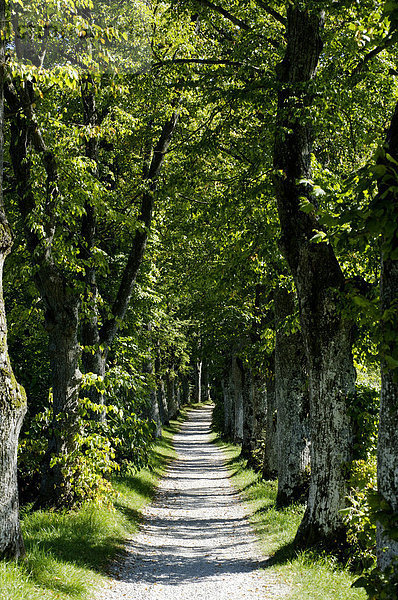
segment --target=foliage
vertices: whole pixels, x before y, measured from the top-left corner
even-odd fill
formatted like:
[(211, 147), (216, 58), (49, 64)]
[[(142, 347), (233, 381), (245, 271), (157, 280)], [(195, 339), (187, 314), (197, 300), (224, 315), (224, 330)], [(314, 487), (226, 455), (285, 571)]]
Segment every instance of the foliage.
[(377, 440), (378, 427), (379, 405), (379, 391), (365, 384), (358, 384), (357, 382), (355, 393), (349, 402), (349, 412), (354, 424), (354, 435), (355, 439), (354, 446), (354, 460), (359, 461), (364, 461), (375, 455)]
[(345, 524), (347, 525), (347, 540), (350, 545), (350, 562), (357, 570), (361, 571), (374, 566), (376, 558), (376, 526), (372, 516), (372, 511), (369, 501), (369, 493), (376, 485), (376, 462), (375, 457), (366, 459), (354, 461), (351, 474), (350, 483), (350, 493), (347, 499), (349, 507), (343, 510)]

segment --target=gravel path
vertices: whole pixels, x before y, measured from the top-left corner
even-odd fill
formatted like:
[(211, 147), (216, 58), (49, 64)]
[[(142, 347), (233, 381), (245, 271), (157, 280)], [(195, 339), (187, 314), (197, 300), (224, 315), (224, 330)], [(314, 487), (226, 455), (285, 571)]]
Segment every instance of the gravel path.
[(120, 564), (115, 565), (114, 576), (109, 588), (102, 589), (97, 600), (264, 600), (282, 598), (289, 590), (288, 586), (280, 584), (261, 568), (266, 559), (259, 554), (254, 535), (236, 491), (231, 486), (222, 452), (209, 442), (211, 407), (191, 411), (189, 418), (174, 439), (178, 457), (162, 481), (154, 503), (145, 511), (145, 521), (140, 533), (126, 545), (127, 555)]

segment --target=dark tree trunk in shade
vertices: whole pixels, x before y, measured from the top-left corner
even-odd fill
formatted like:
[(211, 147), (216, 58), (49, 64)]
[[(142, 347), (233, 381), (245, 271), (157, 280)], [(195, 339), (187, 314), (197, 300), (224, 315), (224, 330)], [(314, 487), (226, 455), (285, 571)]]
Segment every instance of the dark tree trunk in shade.
[[(143, 372), (148, 374), (149, 378), (149, 409), (148, 413), (149, 419), (153, 422), (154, 426), (154, 432), (153, 434), (155, 438), (161, 437), (162, 433), (162, 425), (155, 381), (154, 371), (154, 366), (153, 362), (152, 357), (148, 357), (143, 367)], [(151, 329), (150, 325), (148, 325), (149, 332)]]
[(191, 391), (190, 386), (189, 379), (188, 375), (185, 373), (182, 375), (181, 382), (182, 404), (185, 405), (189, 404), (191, 400)]
[(277, 416), (275, 392), (274, 354), (272, 354), (269, 360), (265, 376), (266, 398), (265, 424), (264, 443), (263, 472), (263, 477), (268, 480), (276, 479), (277, 473), (277, 440), (276, 436), (277, 424)]
[[(398, 370), (392, 366), (396, 366), (398, 359), (398, 197), (396, 190), (396, 168), (384, 154), (378, 161), (386, 167), (385, 176), (380, 178), (378, 184), (379, 192), (374, 209), (387, 216), (386, 228), (383, 232), (381, 282), (381, 315), (390, 315), (389, 319), (383, 319), (381, 324), (382, 346), (383, 357), (379, 431), (377, 453), (377, 467), (378, 491), (390, 506), (396, 522), (398, 518)], [(377, 531), (377, 550), (379, 567), (384, 570), (398, 560), (398, 540), (389, 534), (388, 528), (378, 522)], [(398, 105), (397, 103), (389, 128), (385, 145), (385, 152), (398, 161)]]
[(267, 396), (266, 384), (264, 377), (257, 373), (253, 373), (252, 376), (253, 420), (253, 439), (254, 449), (258, 451), (263, 443), (265, 436), (266, 414)]
[(341, 509), (345, 507), (348, 490), (347, 482), (353, 454), (353, 427), (348, 411), (350, 398), (354, 392), (355, 376), (351, 351), (352, 341), (352, 325), (342, 313), (339, 307), (344, 289), (344, 278), (331, 246), (327, 243), (314, 243), (311, 239), (321, 227), (313, 212), (304, 212), (300, 208), (304, 200), (314, 201), (311, 192), (311, 156), (313, 139), (311, 109), (313, 82), (322, 48), (321, 36), (324, 19), (323, 10), (314, 8), (309, 10), (295, 3), (287, 8), (287, 44), (284, 60), (278, 67), (279, 84), (277, 119), (274, 152), (274, 183), (281, 229), (281, 247), (293, 276), (299, 299), (299, 309), (303, 340), (308, 362), (311, 424), (311, 478), (307, 508), (296, 537), (296, 543), (303, 546), (318, 543), (333, 546), (346, 539)]
[(167, 399), (164, 380), (161, 371), (161, 362), (160, 353), (158, 349), (157, 351), (155, 361), (155, 368), (156, 384), (157, 398), (160, 418), (163, 425), (169, 425), (169, 412), (167, 403)]
[[(19, 504), (17, 478), (17, 456), (19, 435), (26, 409), (26, 397), (23, 387), (17, 383), (11, 365), (8, 352), (7, 337), (7, 326), (2, 287), (2, 280), (4, 262), (12, 247), (12, 233), (4, 211), (3, 200), (4, 115), (5, 41), (3, 37), (0, 41), (0, 500), (0, 558), (17, 559), (24, 554), (24, 548), (19, 519)], [(5, 0), (0, 0), (0, 29), (5, 32)]]
[(235, 418), (234, 394), (233, 390), (232, 375), (230, 370), (229, 372), (225, 374), (222, 380), (223, 401), (224, 411), (224, 434), (227, 439), (233, 439), (233, 435)]
[(166, 389), (168, 412), (168, 420), (175, 419), (177, 416), (179, 411), (177, 403), (176, 388), (174, 375), (171, 375), (169, 371), (166, 375)]
[(234, 416), (233, 439), (236, 444), (241, 444), (243, 439), (243, 376), (244, 378), (243, 370), (243, 366), (241, 361), (235, 354), (232, 359), (232, 380), (233, 386), (234, 408)]
[(255, 449), (254, 426), (254, 413), (253, 380), (251, 370), (246, 365), (242, 365), (241, 369), (242, 375), (242, 387), (243, 409), (242, 443), (241, 456), (248, 460), (248, 466), (253, 466), (253, 453)]
[(295, 308), (294, 295), (283, 289), (279, 289), (275, 295), (276, 339), (275, 344), (275, 391), (277, 414), (278, 484), (277, 505), (286, 506), (306, 497), (308, 491), (310, 456), (309, 429), (309, 408), (308, 375), (307, 363), (300, 332), (291, 333), (284, 330), (286, 326), (286, 318), (294, 314)]
[[(45, 281), (41, 280), (38, 286), (47, 302), (45, 317), (46, 329), (48, 333), (50, 361), (53, 387), (53, 415), (38, 502), (42, 506), (51, 506), (62, 507), (72, 505), (74, 497), (71, 482), (71, 470), (72, 466), (69, 461), (69, 457), (76, 447), (76, 437), (79, 432), (79, 422), (78, 413), (81, 376), (79, 368), (80, 346), (77, 338), (79, 301), (56, 277), (52, 278), (50, 273), (45, 274), (40, 269), (39, 276), (44, 275)], [(51, 294), (45, 294), (48, 285), (51, 289)], [(55, 457), (56, 461), (51, 465)]]

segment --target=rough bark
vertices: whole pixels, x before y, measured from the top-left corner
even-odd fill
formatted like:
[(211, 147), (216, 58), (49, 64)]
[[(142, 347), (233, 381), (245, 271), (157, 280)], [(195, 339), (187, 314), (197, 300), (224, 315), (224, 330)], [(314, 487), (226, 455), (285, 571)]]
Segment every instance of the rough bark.
[[(382, 377), (379, 430), (377, 455), (378, 461), (377, 472), (379, 492), (392, 510), (391, 526), (396, 526), (398, 519), (398, 369), (392, 369), (391, 359), (398, 361), (398, 258), (398, 196), (395, 190), (396, 182), (395, 168), (384, 155), (380, 162), (386, 166), (386, 175), (378, 181), (379, 195), (376, 201), (376, 207), (388, 215), (387, 232), (383, 231), (381, 282), (380, 296), (381, 300), (382, 328), (381, 326), (383, 359), (382, 366)], [(384, 570), (391, 566), (394, 561), (398, 561), (398, 541), (390, 535), (388, 529), (379, 523), (377, 529), (377, 550), (379, 567)], [(392, 118), (384, 149), (396, 160), (398, 159), (398, 103)], [(390, 229), (392, 224), (396, 225), (392, 234)], [(389, 318), (382, 317), (389, 314)]]
[(277, 441), (276, 437), (277, 421), (277, 415), (275, 393), (274, 354), (272, 354), (268, 362), (268, 366), (265, 377), (266, 395), (266, 406), (264, 442), (263, 473), (263, 477), (268, 480), (276, 479), (277, 473)]
[(266, 410), (267, 400), (267, 391), (264, 377), (258, 374), (252, 374), (253, 422), (253, 440), (254, 448), (257, 452), (264, 441), (265, 437)]
[(255, 439), (254, 436), (254, 408), (253, 404), (254, 400), (253, 394), (254, 390), (251, 370), (246, 365), (242, 365), (242, 388), (243, 410), (242, 441), (241, 457), (248, 460), (248, 466), (253, 466), (254, 462)]
[[(149, 393), (149, 419), (154, 423), (154, 438), (159, 438), (162, 434), (162, 424), (159, 403), (158, 405), (158, 400), (155, 379), (155, 369), (152, 357), (149, 355), (143, 366), (143, 372), (148, 375)], [(147, 326), (148, 333), (150, 334), (152, 330), (152, 326), (149, 322)], [(150, 346), (148, 350), (152, 350)]]
[[(26, 410), (26, 396), (23, 388), (16, 381), (9, 358), (7, 342), (7, 327), (2, 288), (2, 278), (4, 262), (12, 247), (12, 234), (4, 212), (3, 201), (4, 113), (4, 91), (5, 66), (4, 37), (0, 42), (0, 499), (0, 558), (16, 559), (24, 554), (24, 548), (19, 519), (19, 506), (17, 476), (17, 460), (18, 442), (20, 430)], [(0, 29), (5, 32), (5, 0), (0, 0)]]
[(0, 508), (0, 557), (5, 558), (17, 559), (24, 554), (24, 547), (19, 520), (19, 507), (17, 477), (17, 456), (19, 435), (24, 416), (26, 412), (26, 396), (23, 388), (16, 381), (9, 359), (7, 343), (7, 328), (4, 303), (2, 292), (2, 277), (4, 261), (11, 248), (12, 242), (11, 230), (5, 220), (5, 214), (1, 209), (0, 238), (0, 495), (1, 499)]
[(77, 338), (78, 324), (78, 315), (80, 302), (73, 291), (64, 286), (64, 282), (59, 279), (58, 275), (49, 271), (47, 275), (44, 269), (40, 267), (38, 288), (41, 292), (46, 305), (45, 324), (49, 339), (49, 349), (53, 398), (53, 416), (48, 443), (48, 448), (43, 468), (43, 473), (38, 502), (42, 506), (51, 506), (64, 507), (73, 504), (73, 491), (70, 480), (72, 465), (68, 459), (76, 447), (76, 435), (79, 431), (79, 420), (78, 415), (81, 374), (79, 369), (80, 345)]
[(286, 506), (306, 497), (308, 489), (310, 460), (309, 423), (308, 370), (302, 339), (300, 331), (293, 333), (284, 331), (285, 319), (293, 314), (295, 309), (294, 295), (283, 289), (279, 289), (275, 296), (276, 338), (275, 345), (275, 391), (277, 414), (278, 482), (277, 505)]
[(311, 239), (320, 227), (313, 213), (306, 213), (299, 209), (303, 198), (313, 201), (309, 184), (302, 181), (311, 179), (311, 157), (313, 137), (309, 107), (311, 103), (311, 87), (322, 48), (321, 33), (324, 19), (323, 10), (313, 8), (311, 12), (296, 4), (288, 6), (287, 45), (284, 60), (278, 68), (280, 85), (274, 155), (275, 178), (274, 182), (282, 234), (281, 247), (293, 275), (298, 295), (302, 333), (308, 361), (311, 422), (311, 479), (307, 510), (296, 537), (298, 545), (308, 545), (319, 542), (329, 546), (337, 545), (345, 536), (341, 512), (348, 492), (347, 481), (353, 446), (352, 424), (347, 410), (349, 399), (354, 391), (355, 374), (351, 352), (351, 324), (346, 321), (340, 312), (338, 294), (344, 291), (344, 278), (331, 246), (326, 243), (313, 243)]
[(234, 354), (232, 361), (232, 374), (233, 388), (234, 414), (233, 439), (234, 443), (241, 444), (243, 439), (243, 366), (241, 360)]
[(233, 439), (233, 433), (235, 417), (233, 396), (233, 391), (232, 376), (230, 372), (226, 373), (222, 380), (223, 399), (224, 411), (224, 429), (223, 433), (227, 439)]

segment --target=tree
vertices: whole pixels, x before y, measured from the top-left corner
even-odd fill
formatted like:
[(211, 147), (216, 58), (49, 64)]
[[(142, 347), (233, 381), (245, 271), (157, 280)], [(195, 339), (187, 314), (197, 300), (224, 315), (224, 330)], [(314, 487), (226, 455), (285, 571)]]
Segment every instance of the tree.
[[(17, 478), (17, 454), (19, 433), (26, 410), (26, 396), (24, 390), (17, 382), (12, 369), (8, 352), (7, 339), (7, 326), (2, 288), (0, 292), (0, 422), (0, 494), (2, 499), (0, 509), (0, 557), (17, 558), (24, 554), (24, 546), (19, 521), (19, 508)], [(12, 247), (13, 237), (5, 212), (3, 200), (4, 115), (4, 84), (6, 77), (5, 49), (7, 25), (5, 0), (0, 0), (0, 29), (1, 33), (0, 44), (0, 282), (2, 282), (2, 275), (4, 262)]]
[(398, 163), (398, 103), (392, 117), (384, 146), (381, 150), (375, 172), (378, 178), (378, 192), (370, 207), (371, 218), (376, 215), (382, 237), (382, 262), (380, 287), (382, 380), (380, 404), (380, 418), (377, 453), (378, 490), (387, 506), (385, 507), (387, 518), (379, 521), (377, 539), (378, 559), (381, 569), (385, 570), (398, 560), (398, 540), (393, 532), (398, 514), (398, 483), (396, 474), (398, 470), (398, 379), (397, 374), (398, 360), (398, 199), (396, 188), (396, 167)]
[(327, 545), (336, 544), (345, 535), (340, 511), (345, 505), (349, 467), (352, 457), (353, 437), (351, 420), (347, 410), (350, 396), (354, 393), (355, 374), (351, 352), (352, 338), (352, 325), (344, 316), (339, 306), (339, 296), (344, 290), (344, 277), (331, 245), (327, 243), (314, 243), (316, 234), (320, 227), (312, 210), (302, 210), (304, 203), (312, 207), (311, 172), (311, 154), (314, 136), (310, 121), (313, 82), (323, 45), (321, 36), (325, 17), (324, 9), (296, 2), (287, 6), (287, 41), (284, 59), (277, 69), (280, 85), (274, 159), (275, 174), (274, 181), (282, 235), (282, 248), (295, 282), (298, 295), (302, 334), (308, 362), (311, 424), (311, 477), (308, 503), (305, 515), (295, 539), (300, 545), (323, 541)]

